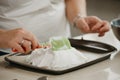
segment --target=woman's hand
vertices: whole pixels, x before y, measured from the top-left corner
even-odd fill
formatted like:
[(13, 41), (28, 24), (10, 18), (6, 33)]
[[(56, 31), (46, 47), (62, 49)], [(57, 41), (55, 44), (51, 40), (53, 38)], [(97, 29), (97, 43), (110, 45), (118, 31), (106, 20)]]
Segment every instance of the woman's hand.
[(30, 52), (30, 51), (35, 49), (39, 47), (39, 44), (37, 39), (32, 33), (25, 30), (21, 28), (18, 28), (18, 29), (3, 31), (5, 32), (0, 33), (0, 47), (3, 48), (12, 48), (13, 51), (22, 53), (26, 53)]
[(87, 33), (99, 33), (99, 36), (104, 36), (105, 32), (109, 31), (110, 27), (109, 23), (106, 21), (104, 21), (95, 16), (89, 16), (85, 17), (82, 17), (77, 20), (76, 25), (82, 32)]

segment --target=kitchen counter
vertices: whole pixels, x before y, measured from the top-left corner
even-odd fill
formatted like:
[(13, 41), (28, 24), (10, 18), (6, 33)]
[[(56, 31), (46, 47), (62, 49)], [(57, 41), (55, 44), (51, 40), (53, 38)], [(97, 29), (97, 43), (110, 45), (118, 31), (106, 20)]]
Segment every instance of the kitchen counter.
[[(78, 70), (68, 73), (60, 75), (51, 75), (38, 72), (31, 71), (23, 69), (22, 68), (13, 66), (8, 63), (4, 60), (4, 57), (7, 55), (3, 56), (0, 56), (0, 80), (37, 80), (39, 77), (46, 76), (48, 77), (48, 80), (120, 80), (120, 54), (117, 54), (112, 60), (108, 59), (101, 62), (95, 64)], [(114, 34), (109, 33), (103, 38), (99, 38), (99, 39), (95, 36), (97, 35), (90, 34), (92, 35), (85, 35), (84, 37), (85, 39), (89, 39), (101, 41), (108, 43), (114, 46), (119, 50), (120, 48), (120, 44), (117, 44), (120, 42), (112, 35)], [(77, 37), (75, 38), (79, 38), (81, 37)], [(116, 53), (120, 53), (119, 51)], [(109, 39), (110, 37), (111, 39), (111, 40)]]

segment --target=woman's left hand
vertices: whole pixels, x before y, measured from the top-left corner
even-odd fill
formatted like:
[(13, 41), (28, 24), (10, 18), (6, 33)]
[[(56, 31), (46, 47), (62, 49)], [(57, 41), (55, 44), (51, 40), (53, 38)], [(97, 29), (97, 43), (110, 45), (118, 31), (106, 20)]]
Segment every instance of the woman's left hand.
[(110, 27), (109, 23), (107, 21), (99, 19), (98, 17), (94, 16), (89, 16), (85, 17), (82, 17), (77, 20), (76, 25), (82, 32), (87, 33), (99, 33), (99, 36), (104, 36), (104, 35), (108, 30), (109, 32)]

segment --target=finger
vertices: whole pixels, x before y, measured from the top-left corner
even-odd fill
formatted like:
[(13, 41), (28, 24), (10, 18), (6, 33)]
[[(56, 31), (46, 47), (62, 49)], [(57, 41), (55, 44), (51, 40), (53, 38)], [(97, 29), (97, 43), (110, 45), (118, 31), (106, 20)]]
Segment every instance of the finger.
[(94, 32), (98, 32), (101, 27), (103, 26), (103, 22), (98, 22), (92, 27), (91, 31)]
[(23, 47), (24, 51), (26, 54), (30, 52), (32, 50), (31, 47), (31, 42), (26, 40), (24, 40), (24, 42), (21, 46)]
[(101, 32), (101, 34), (100, 32), (98, 36), (101, 37), (105, 35), (105, 32)]
[(104, 21), (103, 24), (102, 29), (101, 27), (100, 32), (106, 32), (110, 30), (110, 26), (108, 22), (106, 21)]
[(34, 37), (34, 40), (32, 42), (32, 48), (33, 50), (39, 47), (39, 43), (36, 37)]
[(12, 48), (14, 52), (17, 52), (24, 53), (24, 49), (17, 43), (14, 43), (12, 46), (14, 47)]
[(37, 47), (38, 48), (42, 48), (42, 47), (39, 43)]
[(88, 25), (84, 19), (80, 19), (79, 21), (78, 19), (77, 25), (79, 29), (83, 32), (87, 33), (90, 32), (90, 29)]
[(27, 32), (25, 36), (24, 34), (24, 39), (25, 39), (31, 42), (32, 43), (31, 46), (32, 44), (32, 49), (36, 49), (38, 46), (39, 45), (38, 42), (37, 38), (31, 33), (28, 32), (28, 34)]

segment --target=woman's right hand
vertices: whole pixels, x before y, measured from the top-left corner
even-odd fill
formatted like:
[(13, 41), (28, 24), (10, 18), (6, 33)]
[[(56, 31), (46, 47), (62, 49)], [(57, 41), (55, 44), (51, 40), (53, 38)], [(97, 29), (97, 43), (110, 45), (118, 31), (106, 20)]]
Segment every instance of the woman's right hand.
[(13, 51), (22, 53), (26, 53), (30, 52), (30, 51), (35, 49), (38, 48), (39, 48), (39, 44), (37, 39), (32, 33), (25, 30), (21, 28), (17, 28), (19, 29), (8, 30), (1, 33), (0, 34), (0, 47), (3, 48), (12, 48)]

